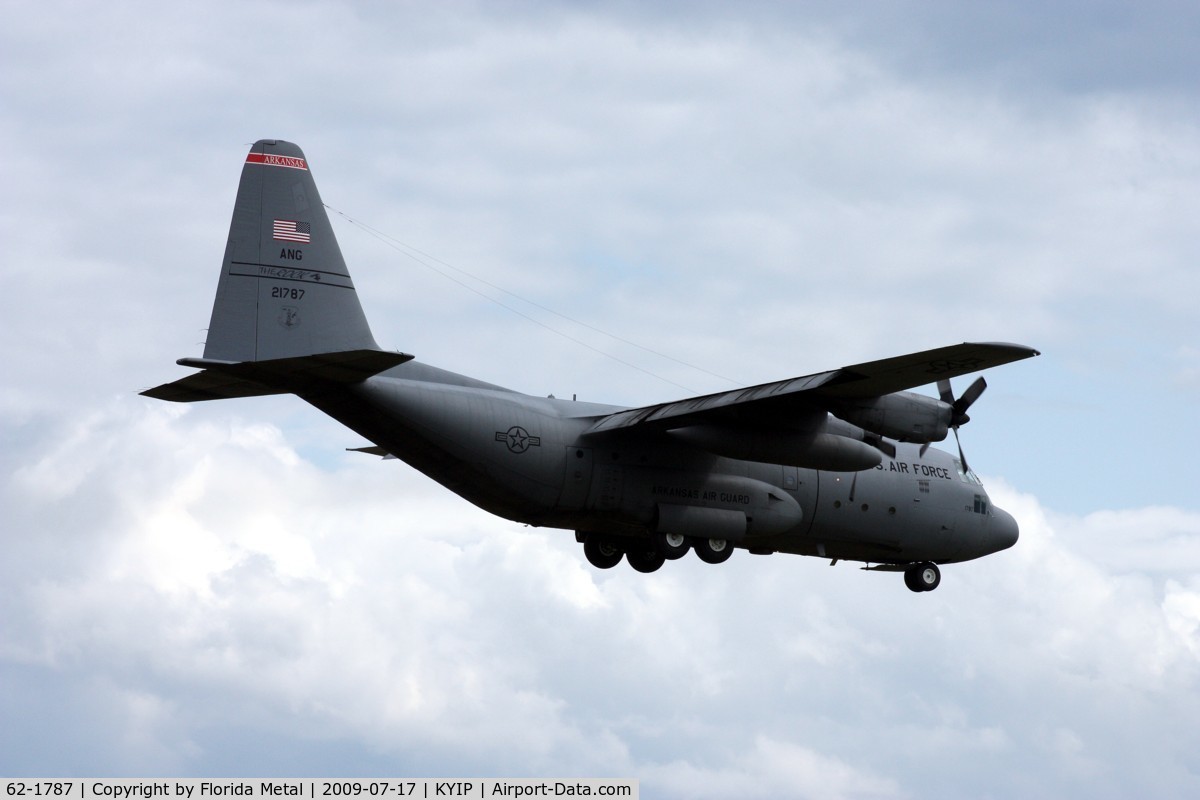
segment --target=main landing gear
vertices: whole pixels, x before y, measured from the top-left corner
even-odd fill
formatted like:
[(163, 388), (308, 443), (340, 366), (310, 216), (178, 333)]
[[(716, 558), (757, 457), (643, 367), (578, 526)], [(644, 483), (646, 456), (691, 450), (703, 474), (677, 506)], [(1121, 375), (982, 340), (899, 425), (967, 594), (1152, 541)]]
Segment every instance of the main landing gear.
[(939, 568), (932, 562), (910, 565), (904, 572), (905, 585), (913, 592), (923, 592), (932, 591), (939, 586), (941, 578)]
[(614, 567), (621, 561), (624, 551), (608, 538), (591, 535), (584, 542), (584, 552), (587, 559), (592, 565), (600, 569), (608, 569)]
[(635, 570), (645, 573), (655, 572), (668, 560), (676, 560), (686, 555), (692, 549), (702, 561), (712, 564), (719, 564), (729, 559), (734, 549), (733, 543), (725, 539), (704, 539), (668, 533), (655, 535), (651, 538), (610, 537), (595, 533), (586, 535), (583, 541), (585, 558), (594, 566), (600, 569), (608, 569), (617, 565), (623, 556)]

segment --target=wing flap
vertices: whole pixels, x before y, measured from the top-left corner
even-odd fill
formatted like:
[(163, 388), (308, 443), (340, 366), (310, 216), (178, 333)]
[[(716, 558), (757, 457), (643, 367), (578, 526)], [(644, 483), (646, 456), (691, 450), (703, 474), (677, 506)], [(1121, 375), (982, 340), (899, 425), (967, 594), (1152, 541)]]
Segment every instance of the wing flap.
[[(601, 418), (588, 430), (589, 434), (643, 425), (653, 425), (666, 429), (734, 415), (748, 407), (757, 406), (763, 412), (770, 401), (790, 397), (794, 399), (821, 386), (835, 376), (837, 372), (829, 372), (783, 381), (618, 412)], [(798, 412), (800, 404), (795, 404)]]

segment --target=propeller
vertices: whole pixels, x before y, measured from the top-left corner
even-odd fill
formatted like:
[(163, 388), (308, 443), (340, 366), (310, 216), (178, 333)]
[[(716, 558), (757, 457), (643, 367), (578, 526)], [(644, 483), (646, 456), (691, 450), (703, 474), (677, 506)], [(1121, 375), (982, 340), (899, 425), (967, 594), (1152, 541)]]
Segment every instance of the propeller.
[(969, 467), (962, 448), (958, 430), (960, 426), (970, 421), (970, 417), (966, 412), (982, 394), (988, 386), (983, 377), (978, 377), (961, 396), (955, 399), (949, 379), (938, 381), (938, 388), (941, 400), (950, 405), (952, 409), (950, 425), (954, 433), (960, 457), (964, 472), (968, 471)]

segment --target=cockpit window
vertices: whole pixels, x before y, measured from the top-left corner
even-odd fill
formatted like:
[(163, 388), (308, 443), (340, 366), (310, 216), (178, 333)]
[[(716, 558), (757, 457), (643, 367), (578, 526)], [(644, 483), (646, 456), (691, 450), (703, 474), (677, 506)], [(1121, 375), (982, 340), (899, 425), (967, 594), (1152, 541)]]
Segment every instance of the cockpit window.
[(978, 486), (983, 486), (982, 482), (972, 469), (964, 469), (962, 462), (955, 458), (954, 463), (961, 480), (967, 483)]

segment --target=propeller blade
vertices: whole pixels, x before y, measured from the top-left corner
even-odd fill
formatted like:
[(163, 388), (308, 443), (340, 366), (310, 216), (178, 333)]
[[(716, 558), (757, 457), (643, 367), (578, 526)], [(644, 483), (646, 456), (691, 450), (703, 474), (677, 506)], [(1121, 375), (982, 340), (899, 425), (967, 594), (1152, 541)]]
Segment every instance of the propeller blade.
[(978, 377), (968, 388), (953, 404), (956, 414), (961, 414), (965, 415), (966, 410), (977, 400), (987, 387), (987, 383), (983, 377)]
[(890, 459), (895, 459), (897, 452), (895, 445), (878, 436), (872, 436), (864, 439), (864, 442), (874, 447)]
[(965, 473), (969, 471), (969, 467), (965, 457), (958, 431), (958, 426), (955, 426), (953, 429), (959, 453), (961, 463), (963, 468), (963, 472)]
[(937, 386), (939, 391), (940, 399), (949, 405), (953, 405), (955, 401), (951, 384), (949, 380), (942, 379), (937, 382)]
[[(987, 388), (987, 383), (983, 377), (978, 377), (960, 397), (955, 399), (950, 380), (939, 380), (937, 384), (940, 399), (952, 407), (951, 425), (958, 449), (961, 464), (964, 472), (969, 470), (959, 435), (959, 427), (971, 420), (966, 412), (979, 398)], [(921, 451), (922, 456), (929, 444), (925, 444)]]

